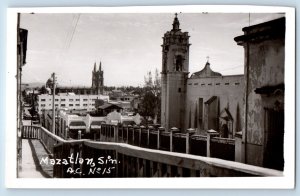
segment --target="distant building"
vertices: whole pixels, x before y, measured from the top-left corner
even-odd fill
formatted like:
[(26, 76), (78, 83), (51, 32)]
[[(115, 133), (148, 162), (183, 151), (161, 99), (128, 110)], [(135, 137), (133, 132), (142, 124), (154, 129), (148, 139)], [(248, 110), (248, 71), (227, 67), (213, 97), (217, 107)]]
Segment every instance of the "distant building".
[(57, 86), (56, 89), (56, 93), (73, 93), (83, 95), (95, 95), (94, 90), (92, 88), (83, 86)]
[[(93, 71), (92, 72), (92, 85), (91, 87), (79, 86), (57, 86), (55, 92), (56, 94), (61, 93), (73, 93), (83, 95), (99, 95), (104, 93), (104, 72), (101, 67), (101, 61), (99, 65), (99, 70), (96, 69), (96, 62), (95, 62)], [(46, 83), (46, 87), (52, 89), (52, 79), (48, 79)]]
[(99, 69), (97, 72), (96, 67), (96, 62), (94, 65), (94, 69), (92, 73), (92, 84), (93, 94), (103, 94), (104, 84), (104, 80), (103, 71), (101, 65), (101, 61), (99, 65)]
[(99, 115), (101, 116), (105, 116), (110, 113), (114, 111), (118, 112), (120, 113), (123, 109), (122, 107), (116, 104), (106, 102), (101, 105), (97, 106), (97, 108), (96, 108)]
[(198, 133), (205, 134), (207, 130), (212, 129), (220, 132), (221, 136), (233, 138), (234, 133), (242, 130), (243, 103), (244, 75), (223, 76), (219, 73), (212, 71), (208, 60), (205, 66), (201, 71), (193, 73), (189, 78), (189, 49), (190, 45), (188, 32), (181, 32), (179, 19), (175, 16), (172, 29), (164, 34), (162, 48), (162, 64), (161, 81), (162, 87), (161, 96), (161, 123), (167, 130), (173, 127), (177, 127), (183, 132), (189, 128), (195, 128)]
[(121, 101), (121, 97), (122, 99), (124, 95), (125, 97), (126, 94), (120, 90), (116, 89), (114, 90), (112, 90), (112, 91), (108, 93), (111, 99), (111, 100), (116, 101)]
[[(116, 111), (112, 111), (105, 116), (90, 116), (89, 114), (83, 115), (79, 115), (75, 114), (71, 111), (65, 110), (58, 110), (56, 117), (55, 124), (56, 122), (55, 130), (55, 134), (63, 138), (68, 139), (72, 138), (73, 139), (78, 139), (78, 134), (80, 130), (81, 134), (81, 138), (94, 139), (96, 135), (99, 135), (99, 131), (102, 124), (115, 124), (136, 125), (140, 124), (141, 120), (141, 116), (138, 114), (134, 116), (124, 116), (120, 113)], [(52, 112), (45, 110), (40, 117), (42, 126), (49, 130), (52, 130)]]
[(245, 163), (281, 170), (283, 170), (284, 163), (283, 156), (284, 122), (284, 80), (285, 46), (285, 18), (280, 18), (271, 21), (243, 28), (244, 34), (235, 38), (237, 44), (243, 46), (245, 51), (245, 114), (245, 128), (242, 134), (243, 147), (239, 153), (241, 157), (240, 160)]
[[(91, 111), (95, 110), (95, 101), (101, 99), (99, 100), (103, 100), (107, 102), (109, 101), (109, 96), (103, 95), (77, 95), (73, 93), (61, 93), (57, 95), (55, 95), (55, 107), (58, 109), (66, 108), (70, 110), (84, 110)], [(38, 112), (41, 113), (43, 109), (44, 110), (52, 110), (52, 95), (46, 94), (40, 94), (42, 95), (38, 95)]]
[(125, 93), (121, 90), (116, 89), (118, 90), (113, 90), (109, 93), (108, 93), (110, 98), (110, 102), (114, 104), (118, 105), (122, 107), (124, 112), (133, 112), (137, 110), (138, 108), (139, 100), (140, 102), (138, 95), (134, 95), (133, 93)]

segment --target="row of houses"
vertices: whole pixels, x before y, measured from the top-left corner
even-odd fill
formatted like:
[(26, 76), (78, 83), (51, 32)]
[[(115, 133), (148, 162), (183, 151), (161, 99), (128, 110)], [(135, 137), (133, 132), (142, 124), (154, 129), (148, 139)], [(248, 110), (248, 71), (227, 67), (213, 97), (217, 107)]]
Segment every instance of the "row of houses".
[[(92, 116), (88, 114), (82, 115), (78, 113), (67, 110), (61, 110), (57, 111), (55, 119), (55, 134), (65, 139), (78, 139), (79, 135), (78, 134), (80, 130), (80, 138), (93, 138), (94, 134), (98, 133), (100, 129), (102, 124), (111, 124), (116, 125), (120, 124), (127, 125), (139, 125), (141, 122), (141, 115), (137, 114), (133, 116), (123, 115), (119, 112), (115, 111), (110, 112), (105, 116)], [(42, 126), (49, 130), (52, 130), (52, 123), (53, 125), (52, 116), (52, 111), (46, 110), (40, 115), (40, 119)]]

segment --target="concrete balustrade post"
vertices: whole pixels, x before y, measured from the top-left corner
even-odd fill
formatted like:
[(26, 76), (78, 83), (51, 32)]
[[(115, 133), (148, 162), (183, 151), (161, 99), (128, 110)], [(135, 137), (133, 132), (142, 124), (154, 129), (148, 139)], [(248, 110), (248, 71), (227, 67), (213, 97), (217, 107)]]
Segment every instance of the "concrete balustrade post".
[(142, 136), (142, 131), (144, 128), (144, 126), (140, 126), (139, 131), (139, 145), (140, 147), (142, 143), (142, 139), (141, 134)]
[(104, 128), (103, 132), (104, 130), (103, 137), (103, 141), (106, 141), (107, 139), (107, 124), (106, 126), (105, 124)]
[(79, 130), (78, 133), (78, 140), (81, 140), (81, 130)]
[(101, 141), (105, 141), (105, 137), (106, 125), (104, 125), (102, 130), (101, 131), (101, 138), (100, 136)]
[(157, 145), (158, 147), (156, 148), (160, 149), (160, 142), (161, 144), (160, 140), (160, 136), (163, 131), (164, 131), (164, 127), (159, 127), (158, 130), (158, 136)]
[(152, 132), (153, 134), (154, 128), (153, 126), (148, 126), (148, 135), (149, 133), (148, 137), (149, 141), (148, 145), (149, 143), (148, 148), (150, 145), (150, 132)]
[(119, 136), (119, 132), (118, 125), (116, 125), (112, 128), (114, 128), (114, 142), (118, 142), (119, 138), (118, 134)]
[(38, 132), (38, 138), (40, 141), (41, 137), (41, 127), (39, 127)]
[(189, 128), (188, 130), (187, 128), (186, 137), (186, 154), (190, 154), (190, 137), (195, 134), (195, 129), (191, 128)]
[(207, 157), (211, 157), (211, 138), (214, 137), (218, 136), (220, 134), (216, 131), (214, 130), (208, 130), (207, 133)]
[(160, 147), (160, 136), (161, 130), (159, 129), (157, 129), (157, 148), (159, 151)]
[(110, 141), (111, 135), (111, 125), (107, 125), (106, 130), (106, 135), (105, 133), (106, 136), (105, 141), (108, 142)]
[(242, 135), (242, 131), (238, 132), (236, 132), (235, 135), (235, 161), (238, 162), (242, 162), (242, 163), (244, 162), (242, 154), (243, 156), (244, 152), (243, 151), (244, 147), (243, 149)]
[(170, 134), (170, 152), (173, 152), (174, 148), (173, 150), (173, 134), (178, 131), (178, 128), (174, 127), (172, 129), (171, 127)]
[(150, 130), (148, 126), (147, 131), (147, 146), (149, 149), (150, 141)]
[(112, 142), (111, 141), (115, 139), (113, 137), (112, 139), (112, 134), (113, 128), (112, 130), (113, 126), (114, 125), (108, 125), (107, 130), (107, 137), (106, 141), (108, 142)]
[(101, 136), (104, 125), (105, 124), (102, 124), (99, 131), (99, 140), (100, 142), (102, 137)]
[[(111, 141), (115, 141), (116, 140), (115, 137), (116, 139), (115, 130), (115, 126), (117, 125), (111, 125), (110, 128), (110, 135)], [(113, 138), (112, 136), (113, 133)]]
[(67, 126), (66, 128), (65, 135), (65, 139), (68, 139), (69, 135), (69, 130)]
[(132, 129), (132, 145), (135, 145), (135, 130), (137, 127), (135, 124)]
[(108, 136), (108, 132), (107, 134), (108, 130), (108, 125), (105, 125), (104, 134), (104, 138), (103, 138), (105, 142), (107, 142)]
[(109, 142), (114, 141), (114, 138), (112, 136), (113, 129), (113, 125), (109, 125), (108, 127), (108, 131), (107, 136), (108, 136), (107, 141)]
[(126, 142), (128, 145), (129, 141), (128, 143), (129, 139), (128, 137), (129, 135), (129, 127), (127, 125), (126, 134)]
[[(130, 125), (128, 125), (128, 134), (127, 132), (128, 136), (127, 134), (128, 140), (128, 144), (129, 142), (129, 131), (132, 131), (131, 127), (132, 129), (132, 126)], [(133, 135), (133, 134), (132, 133), (132, 135)]]
[(111, 125), (109, 125), (107, 126), (106, 137), (106, 141), (109, 142), (111, 138)]
[[(124, 135), (123, 137), (124, 133), (123, 135), (124, 131), (123, 126), (120, 127), (121, 131), (121, 142), (124, 142)], [(119, 129), (119, 131), (120, 131), (120, 130)]]

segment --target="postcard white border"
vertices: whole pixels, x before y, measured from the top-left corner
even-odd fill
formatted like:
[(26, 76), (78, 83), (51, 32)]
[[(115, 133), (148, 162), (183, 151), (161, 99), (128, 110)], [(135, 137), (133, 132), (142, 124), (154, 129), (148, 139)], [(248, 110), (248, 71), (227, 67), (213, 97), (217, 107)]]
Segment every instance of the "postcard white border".
[[(5, 169), (6, 173), (6, 188), (89, 188), (104, 189), (111, 188), (115, 189), (120, 188), (154, 188), (191, 189), (208, 188), (213, 189), (252, 188), (263, 189), (267, 188), (278, 189), (289, 189), (294, 188), (295, 184), (295, 90), (295, 9), (290, 7), (254, 6), (228, 5), (187, 5), (183, 6), (141, 6), (119, 7), (58, 7), (36, 8), (7, 8), (7, 36), (6, 93), (6, 158), (6, 165)], [(243, 177), (195, 178), (125, 178), (85, 179), (42, 179), (16, 178), (16, 84), (16, 45), (17, 12), (24, 13), (122, 13), (173, 13), (177, 12), (192, 13), (210, 12), (217, 13), (285, 13), (286, 21), (285, 63), (285, 124), (284, 153), (285, 165), (283, 177)]]

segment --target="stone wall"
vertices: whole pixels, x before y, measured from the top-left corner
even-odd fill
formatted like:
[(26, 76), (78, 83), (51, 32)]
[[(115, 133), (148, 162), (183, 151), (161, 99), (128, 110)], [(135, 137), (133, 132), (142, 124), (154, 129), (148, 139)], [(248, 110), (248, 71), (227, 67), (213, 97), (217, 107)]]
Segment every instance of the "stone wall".
[[(198, 133), (205, 133), (205, 113), (206, 113), (204, 105), (211, 97), (216, 96), (218, 100), (219, 107), (219, 115), (225, 107), (227, 108), (231, 115), (233, 119), (232, 128), (230, 131), (230, 136), (232, 139), (235, 133), (243, 130), (243, 119), (244, 107), (243, 109), (244, 101), (244, 75), (235, 75), (233, 76), (226, 76), (188, 79), (187, 82), (186, 105), (185, 114), (185, 128), (190, 128), (187, 126), (191, 125), (192, 128), (196, 128)], [(199, 98), (203, 98), (203, 106), (201, 107), (199, 102)], [(202, 108), (202, 112), (198, 110)], [(195, 122), (197, 118), (198, 122)], [(202, 123), (201, 120), (198, 119), (202, 119)]]

